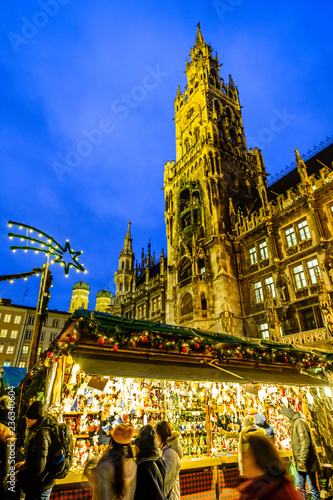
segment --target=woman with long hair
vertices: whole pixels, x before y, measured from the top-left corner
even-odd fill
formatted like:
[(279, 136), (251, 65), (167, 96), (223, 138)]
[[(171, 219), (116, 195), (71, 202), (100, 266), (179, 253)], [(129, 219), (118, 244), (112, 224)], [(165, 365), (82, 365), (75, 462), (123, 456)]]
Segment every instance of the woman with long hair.
[(183, 456), (183, 449), (180, 443), (180, 433), (173, 431), (169, 422), (165, 421), (158, 422), (155, 427), (157, 439), (166, 466), (166, 470), (164, 484), (164, 490), (167, 500), (180, 500), (180, 492), (179, 473), (181, 466), (181, 459)]
[(131, 445), (131, 441), (134, 431), (133, 426), (122, 424), (115, 427), (112, 433), (107, 451), (99, 461), (96, 466), (92, 470), (87, 463), (85, 474), (88, 478), (93, 489), (93, 500), (133, 500), (135, 493), (137, 473), (137, 466), (133, 457)]
[(300, 500), (299, 494), (286, 473), (285, 467), (270, 439), (265, 436), (250, 434), (242, 447), (243, 475), (244, 480), (239, 486), (240, 495), (239, 500)]

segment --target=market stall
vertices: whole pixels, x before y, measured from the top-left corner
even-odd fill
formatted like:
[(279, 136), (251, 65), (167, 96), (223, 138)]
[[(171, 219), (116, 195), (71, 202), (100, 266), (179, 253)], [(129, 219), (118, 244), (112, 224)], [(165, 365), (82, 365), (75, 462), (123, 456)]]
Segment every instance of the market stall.
[[(135, 321), (93, 311), (78, 310), (72, 315), (58, 338), (45, 355), (45, 363), (36, 367), (33, 379), (36, 383), (43, 373), (47, 373), (45, 388), (46, 400), (52, 413), (56, 414), (59, 420), (70, 423), (75, 443), (73, 469), (65, 479), (57, 482), (52, 495), (54, 499), (81, 498), (90, 500), (91, 493), (82, 475), (83, 465), (93, 453), (98, 456), (102, 454), (112, 427), (118, 423), (131, 423), (137, 429), (148, 423), (153, 425), (161, 420), (167, 420), (181, 433), (184, 456), (180, 478), (182, 498), (189, 500), (200, 498), (210, 499), (230, 497), (238, 481), (237, 455), (238, 433), (243, 417), (251, 413), (262, 413), (274, 429), (276, 444), (283, 456), (288, 458), (291, 454), (288, 428), (278, 409), (285, 404), (305, 413), (312, 424), (323, 462), (332, 463), (333, 435), (332, 400), (328, 377), (333, 365), (330, 356), (315, 350), (309, 351), (274, 342), (242, 338), (144, 321)], [(322, 410), (320, 418), (315, 410), (319, 404)]]

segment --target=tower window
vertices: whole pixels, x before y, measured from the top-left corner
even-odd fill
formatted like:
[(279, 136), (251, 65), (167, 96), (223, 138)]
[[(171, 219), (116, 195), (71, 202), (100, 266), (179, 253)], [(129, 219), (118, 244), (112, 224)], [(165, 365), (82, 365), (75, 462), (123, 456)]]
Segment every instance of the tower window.
[(204, 311), (208, 310), (207, 309), (207, 301), (204, 293), (202, 293), (201, 298), (201, 309)]
[(269, 328), (267, 323), (262, 323), (260, 324), (259, 325), (259, 331), (263, 339), (269, 339)]
[(122, 292), (123, 290), (123, 283), (120, 283), (119, 287), (119, 291)]
[(200, 274), (206, 273), (205, 272), (205, 263), (203, 259), (199, 259), (198, 264), (198, 269)]
[(190, 277), (191, 277), (192, 273), (192, 268), (190, 259), (184, 258), (181, 263), (180, 268), (179, 278), (180, 282), (185, 280)]
[(121, 269), (124, 270), (125, 266), (125, 262), (122, 262), (122, 266)]

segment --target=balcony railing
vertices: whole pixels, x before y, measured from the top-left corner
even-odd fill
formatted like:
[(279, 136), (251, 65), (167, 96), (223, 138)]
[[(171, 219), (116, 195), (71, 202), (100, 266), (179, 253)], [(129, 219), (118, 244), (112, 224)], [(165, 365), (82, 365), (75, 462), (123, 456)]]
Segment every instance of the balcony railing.
[(332, 337), (326, 328), (319, 328), (321, 329), (311, 330), (295, 334), (292, 334), (279, 338), (279, 342), (292, 344), (301, 346), (302, 345), (314, 344), (320, 342), (328, 341), (328, 340), (332, 341)]

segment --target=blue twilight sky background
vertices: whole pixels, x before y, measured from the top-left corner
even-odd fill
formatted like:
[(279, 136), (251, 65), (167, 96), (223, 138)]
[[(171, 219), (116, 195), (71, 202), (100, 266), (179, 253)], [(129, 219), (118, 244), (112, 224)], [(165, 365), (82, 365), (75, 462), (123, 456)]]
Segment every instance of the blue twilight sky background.
[[(2, 2), (1, 25), (1, 108), (0, 119), (1, 129), (0, 274), (28, 271), (46, 262), (44, 256), (10, 251), (7, 224), (9, 219), (30, 224), (50, 234), (62, 244), (68, 237), (73, 248), (85, 251), (81, 259), (88, 271), (87, 276), (72, 271), (66, 280), (61, 266), (53, 266), (54, 282), (50, 307), (68, 310), (72, 285), (83, 276), (92, 288), (90, 306), (95, 307), (95, 292), (105, 287), (114, 292), (113, 276), (118, 264), (118, 258), (130, 219), (134, 250), (138, 259), (149, 240), (158, 258), (162, 247), (166, 248), (164, 217), (163, 178), (164, 163), (175, 158), (174, 121), (174, 101), (178, 83), (183, 91), (186, 84), (185, 61), (196, 38), (196, 25), (200, 20), (203, 37), (218, 52), (223, 79), (231, 74), (239, 90), (248, 145), (262, 147), (268, 173), (275, 174), (293, 161), (295, 147), (303, 154), (333, 134), (332, 59), (332, 3), (328, 0), (319, 2), (282, 0), (277, 3), (258, 0), (170, 1), (52, 0), (9, 2)], [(27, 285), (29, 289), (24, 304), (36, 305), (39, 279), (33, 276), (28, 282), (0, 283), (0, 295), (21, 304)], [(102, 124), (108, 129), (92, 137), (96, 144), (87, 148), (85, 135)], [(283, 114), (277, 131), (271, 131), (272, 118)], [(66, 166), (66, 156), (75, 149), (81, 150), (81, 156), (67, 158), (72, 164)], [(128, 104), (120, 104), (128, 95), (133, 95)], [(159, 71), (155, 81), (146, 75)], [(59, 174), (59, 164), (65, 165), (65, 171)], [(58, 161), (58, 171), (53, 167)]]

